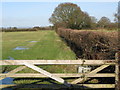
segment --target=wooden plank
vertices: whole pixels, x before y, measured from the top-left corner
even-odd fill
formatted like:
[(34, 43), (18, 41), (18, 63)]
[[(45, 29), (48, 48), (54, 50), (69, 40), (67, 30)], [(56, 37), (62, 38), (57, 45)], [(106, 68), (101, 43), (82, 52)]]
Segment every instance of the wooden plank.
[[(34, 77), (39, 78), (42, 77), (40, 78), (49, 77), (42, 74), (36, 73), (19, 73), (17, 74), (7, 76), (10, 77)], [(79, 77), (83, 74), (73, 73), (62, 73), (64, 74), (60, 73), (51, 73), (54, 75), (58, 77), (65, 77), (63, 78), (72, 77)], [(99, 74), (96, 74), (92, 76), (87, 76), (90, 77), (115, 77), (115, 73), (104, 73), (106, 74), (102, 73), (97, 73)], [(4, 76), (8, 74), (3, 73), (5, 74), (0, 74), (0, 76)]]
[(110, 65), (103, 65), (97, 68), (85, 75), (85, 77), (81, 78), (81, 75), (80, 78), (77, 79), (71, 82), (71, 84), (76, 84), (83, 81), (84, 79), (84, 81), (88, 80), (87, 77), (92, 76), (94, 76), (96, 73), (109, 66)]
[[(32, 88), (43, 89), (56, 89), (67, 88), (65, 85), (61, 84), (30, 84), (24, 85), (24, 84), (20, 86), (18, 84), (19, 87), (18, 88), (21, 89), (26, 89), (31, 88), (34, 89)], [(100, 89), (105, 88), (115, 88), (115, 84), (79, 84), (75, 85), (72, 85), (74, 86), (70, 88), (78, 88), (83, 89), (86, 87), (87, 88), (102, 88)], [(16, 84), (12, 84), (10, 85), (0, 85), (1, 88), (14, 87), (15, 89), (15, 85), (17, 89), (17, 84), (16, 86)], [(84, 85), (85, 87), (83, 87)]]
[(20, 66), (18, 67), (13, 70), (9, 72), (4, 75), (1, 76), (0, 79), (1, 80), (9, 76), (9, 75), (13, 75), (17, 72), (22, 70), (23, 69), (27, 67), (25, 66)]
[(86, 87), (93, 88), (102, 88), (100, 89), (105, 88), (115, 88), (115, 84), (79, 84), (77, 85), (82, 85)]
[(115, 90), (120, 90), (120, 52), (117, 52), (115, 55), (116, 60), (115, 73), (116, 74), (115, 79)]
[(64, 84), (69, 87), (71, 86), (65, 81), (63, 81), (65, 80), (52, 74), (34, 65), (27, 62), (24, 62), (24, 66), (25, 65), (30, 68), (43, 74), (59, 82)]
[[(69, 64), (78, 64), (76, 65), (81, 64), (83, 64), (83, 60), (5, 60), (0, 60), (0, 65), (24, 65), (24, 62), (28, 62), (36, 65), (45, 65), (43, 64), (48, 65), (54, 65)], [(85, 65), (102, 65), (106, 64), (111, 65), (115, 65), (115, 60), (88, 60), (84, 60), (85, 61), (84, 64)]]
[(99, 67), (90, 72), (86, 75), (87, 77), (91, 75), (94, 75), (98, 72), (109, 66), (110, 65), (103, 65)]

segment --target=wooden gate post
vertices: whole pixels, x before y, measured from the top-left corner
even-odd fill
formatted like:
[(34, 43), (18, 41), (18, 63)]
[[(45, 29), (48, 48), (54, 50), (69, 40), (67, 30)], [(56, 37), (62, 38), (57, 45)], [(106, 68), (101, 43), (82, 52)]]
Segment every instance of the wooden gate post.
[(115, 71), (116, 76), (115, 77), (115, 90), (120, 90), (120, 52), (117, 52), (115, 55), (116, 62)]

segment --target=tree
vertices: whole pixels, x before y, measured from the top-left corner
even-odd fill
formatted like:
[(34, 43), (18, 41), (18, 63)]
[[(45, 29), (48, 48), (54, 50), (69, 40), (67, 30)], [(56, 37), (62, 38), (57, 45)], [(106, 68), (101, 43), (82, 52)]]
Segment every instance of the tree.
[(98, 27), (102, 28), (106, 28), (111, 22), (109, 18), (105, 17), (102, 17), (98, 22)]
[(89, 27), (89, 25), (90, 19), (88, 14), (83, 12), (82, 10), (81, 12), (80, 6), (79, 8), (76, 4), (70, 3), (61, 3), (63, 4), (59, 4), (55, 9), (52, 15), (49, 20), (54, 26), (59, 27), (64, 27), (74, 29), (82, 29), (84, 27)]
[(93, 16), (89, 17), (91, 18), (91, 27), (92, 29), (96, 29), (97, 27), (97, 19)]
[(118, 7), (117, 12), (113, 15), (115, 16), (115, 20), (118, 24), (119, 21), (120, 24), (120, 0), (118, 3)]
[(14, 27), (11, 29), (16, 30), (17, 30), (17, 27)]
[(36, 26), (32, 28), (37, 31), (38, 30), (40, 30), (40, 27), (39, 26)]
[(80, 28), (91, 28), (91, 19), (88, 13), (86, 12), (84, 12), (82, 16), (82, 21), (81, 25), (82, 27)]
[(91, 22), (93, 23), (97, 23), (97, 21), (96, 17), (92, 16), (91, 17)]

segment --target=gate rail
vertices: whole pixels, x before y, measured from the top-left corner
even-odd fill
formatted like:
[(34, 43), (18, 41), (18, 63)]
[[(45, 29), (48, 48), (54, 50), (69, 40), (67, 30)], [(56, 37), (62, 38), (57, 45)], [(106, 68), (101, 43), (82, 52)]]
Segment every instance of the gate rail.
[[(0, 65), (20, 65), (20, 66), (13, 70), (7, 73), (1, 73), (0, 76), (0, 80), (1, 80), (7, 77), (48, 77), (53, 79), (67, 86), (68, 87), (70, 87), (72, 85), (80, 85), (82, 84), (80, 84), (76, 84), (87, 80), (88, 80), (92, 77), (115, 77), (115, 84), (83, 84), (82, 85), (83, 86), (89, 87), (92, 88), (115, 88), (116, 90), (120, 90), (120, 53), (116, 53), (115, 58), (117, 59), (113, 60), (84, 60), (84, 65), (100, 65), (100, 67), (98, 67), (90, 72), (84, 74), (84, 79), (83, 76), (82, 78), (83, 74), (77, 73), (62, 73), (64, 74), (58, 73), (51, 73), (36, 66), (34, 65), (67, 65), (65, 64), (70, 65), (76, 64), (77, 65), (81, 65), (83, 64), (83, 60), (82, 59), (80, 60), (0, 60)], [(106, 68), (111, 65), (115, 65), (115, 73), (97, 73), (100, 71)], [(27, 67), (28, 67), (40, 73), (25, 73), (27, 74), (21, 73), (17, 73), (16, 75), (16, 72), (20, 71), (26, 68)], [(71, 82), (67, 82), (61, 77), (77, 77), (77, 79), (76, 79)], [(10, 86), (16, 86), (14, 85), (0, 85), (1, 88), (4, 88)], [(21, 66), (22, 65), (24, 66)]]

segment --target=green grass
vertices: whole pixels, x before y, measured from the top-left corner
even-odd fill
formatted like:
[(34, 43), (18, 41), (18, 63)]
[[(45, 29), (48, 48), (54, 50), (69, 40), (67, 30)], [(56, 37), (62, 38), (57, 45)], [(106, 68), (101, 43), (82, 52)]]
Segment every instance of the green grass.
[[(23, 59), (28, 60), (26, 59), (30, 60), (45, 59), (47, 60), (52, 59), (52, 60), (55, 59), (75, 59), (75, 55), (70, 49), (70, 48), (66, 46), (66, 44), (62, 41), (60, 39), (57, 34), (53, 31), (39, 31), (37, 32), (13, 32), (3, 33), (2, 36), (3, 34), (2, 41), (3, 39), (2, 55), (3, 59), (8, 59), (8, 56), (10, 56), (17, 60), (21, 60)], [(14, 50), (12, 49), (17, 47), (18, 46), (24, 46), (29, 48), (31, 49), (25, 50)], [(28, 42), (30, 41), (39, 41), (37, 42)]]
[[(75, 60), (76, 58), (76, 56), (72, 50), (67, 46), (65, 42), (63, 42), (57, 34), (53, 31), (52, 31), (48, 30), (50, 31), (45, 31), (27, 32), (3, 32), (2, 35), (2, 59), (10, 59), (7, 57), (12, 57), (16, 60), (43, 60), (41, 59), (48, 60), (68, 60)], [(38, 66), (42, 68), (47, 71), (57, 73), (62, 72), (60, 73), (72, 72), (76, 72), (76, 68), (74, 67), (73, 69), (73, 65), (40, 65)], [(24, 79), (18, 79), (14, 80), (14, 83), (21, 84), (33, 83), (34, 82), (39, 81), (41, 80), (29, 79), (31, 80), (27, 79), (27, 80), (23, 78)], [(9, 71), (19, 66), (14, 66), (8, 65), (6, 66), (2, 66), (2, 70)], [(20, 73), (35, 73), (37, 72), (29, 68), (26, 68), (21, 71), (17, 72)], [(30, 49), (24, 50), (12, 50), (18, 46), (24, 46), (28, 48)], [(46, 81), (46, 79), (42, 81), (42, 84), (49, 83), (49, 81)], [(30, 41), (39, 41), (37, 42), (28, 42)], [(72, 70), (71, 68), (72, 66)]]
[[(68, 60), (66, 59), (71, 60), (77, 59), (73, 51), (62, 41), (61, 40), (57, 34), (53, 31), (48, 30), (50, 31), (46, 31), (28, 32), (4, 32), (2, 35), (2, 41), (3, 39), (2, 48), (2, 58), (4, 59), (8, 59), (9, 56), (14, 58), (16, 60), (43, 60), (41, 59), (48, 60)], [(40, 67), (48, 71), (53, 72), (68, 72), (68, 69), (73, 66), (67, 65), (42, 65), (38, 67)], [(12, 50), (18, 46), (24, 46), (28, 48), (30, 49), (24, 50)], [(6, 66), (2, 68), (5, 69), (6, 67), (6, 71), (9, 71), (17, 67), (17, 66)], [(31, 69), (27, 68), (25, 69), (19, 72), (29, 73), (27, 72), (37, 72)], [(74, 68), (69, 71), (75, 72), (75, 70)], [(30, 41), (39, 41), (37, 42), (28, 42)]]

